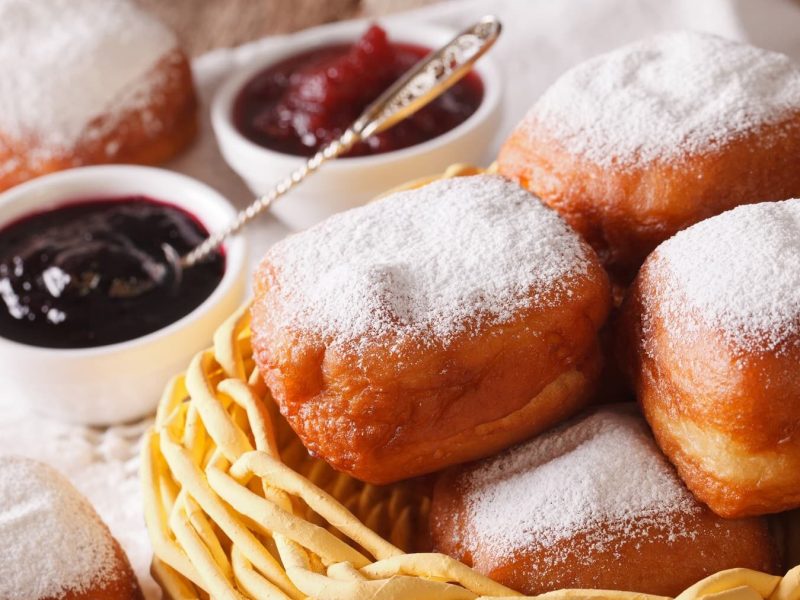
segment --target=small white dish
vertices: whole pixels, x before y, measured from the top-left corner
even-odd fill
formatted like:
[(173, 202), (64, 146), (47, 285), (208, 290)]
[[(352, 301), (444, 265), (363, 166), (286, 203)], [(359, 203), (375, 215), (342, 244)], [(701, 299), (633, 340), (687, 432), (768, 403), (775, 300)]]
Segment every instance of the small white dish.
[[(341, 159), (328, 163), (271, 208), (274, 215), (290, 228), (298, 230), (308, 227), (337, 212), (361, 205), (389, 189), (419, 177), (440, 172), (453, 163), (482, 164), (490, 160), (488, 153), (500, 119), (501, 82), (498, 69), (488, 54), (477, 63), (475, 70), (483, 82), (484, 97), (476, 112), (457, 127), (429, 141), (400, 150), (371, 156)], [(367, 28), (364, 23), (341, 23), (334, 26), (291, 35), (279, 46), (266, 48), (254, 54), (248, 67), (234, 74), (220, 86), (212, 102), (211, 117), (213, 128), (225, 160), (244, 181), (256, 196), (267, 192), (280, 180), (305, 163), (305, 158), (281, 153), (259, 146), (242, 135), (233, 124), (233, 107), (239, 91), (258, 72), (282, 59), (313, 48), (330, 44), (355, 41)], [(447, 43), (458, 32), (433, 25), (396, 23), (385, 25), (390, 41), (416, 44), (434, 49)]]
[[(59, 420), (90, 425), (105, 425), (133, 420), (153, 411), (168, 380), (185, 368), (192, 356), (210, 344), (214, 330), (243, 300), (246, 281), (246, 250), (244, 237), (238, 236), (225, 243), (226, 268), (221, 282), (204, 302), (183, 318), (153, 333), (124, 342), (91, 348), (61, 349), (32, 346), (0, 337), (0, 384), (5, 400), (23, 404), (36, 412)], [(26, 215), (73, 200), (122, 197), (140, 194), (173, 204), (194, 214), (211, 233), (232, 220), (235, 212), (227, 200), (210, 187), (186, 176), (156, 168), (123, 165), (88, 167), (69, 170), (38, 178), (0, 194), (0, 227)]]

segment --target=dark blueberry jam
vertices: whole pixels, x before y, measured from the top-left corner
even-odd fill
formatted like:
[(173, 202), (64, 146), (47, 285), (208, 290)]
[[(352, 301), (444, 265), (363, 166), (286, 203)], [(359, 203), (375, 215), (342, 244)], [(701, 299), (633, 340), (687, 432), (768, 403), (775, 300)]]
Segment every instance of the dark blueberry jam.
[(71, 201), (52, 210), (28, 215), (4, 227), (0, 234), (0, 336), (30, 345), (57, 348), (78, 348), (102, 346), (136, 338), (158, 330), (188, 314), (208, 297), (222, 279), (225, 267), (225, 257), (220, 251), (202, 263), (184, 271), (180, 281), (164, 275), (166, 262), (161, 243), (168, 243), (182, 255), (207, 237), (208, 232), (194, 216), (174, 206), (141, 196), (132, 196), (124, 198)]
[[(418, 46), (390, 42), (383, 29), (374, 25), (354, 44), (343, 44), (320, 47), (285, 59), (261, 71), (243, 87), (235, 101), (233, 119), (237, 128), (246, 138), (264, 147), (287, 154), (310, 156), (327, 143), (339, 137), (366, 107), (430, 50)], [(402, 122), (354, 147), (346, 156), (359, 156), (383, 153), (408, 147), (434, 138), (458, 126), (476, 111), (483, 98), (483, 85), (476, 73), (470, 73), (436, 100)]]

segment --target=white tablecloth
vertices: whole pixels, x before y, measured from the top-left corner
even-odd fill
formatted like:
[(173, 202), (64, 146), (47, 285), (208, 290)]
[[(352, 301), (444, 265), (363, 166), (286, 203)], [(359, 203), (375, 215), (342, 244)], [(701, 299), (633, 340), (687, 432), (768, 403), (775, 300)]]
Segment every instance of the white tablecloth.
[[(663, 30), (685, 28), (708, 31), (783, 52), (800, 61), (800, 4), (795, 0), (466, 0), (440, 4), (384, 20), (421, 20), (460, 28), (486, 13), (498, 14), (505, 26), (503, 37), (492, 52), (505, 77), (504, 118), (494, 145), (494, 150), (536, 98), (564, 70), (587, 57)], [(91, 500), (128, 553), (140, 579), (147, 598), (159, 598), (160, 592), (149, 576), (150, 549), (143, 523), (137, 477), (139, 439), (149, 421), (102, 430), (59, 424), (28, 414), (21, 405), (25, 400), (0, 396), (0, 454), (17, 453), (47, 461), (67, 475)], [(189, 152), (169, 166), (215, 186), (239, 207), (251, 199), (247, 188), (226, 166), (217, 149), (205, 114), (199, 141)], [(194, 70), (202, 101), (205, 108), (220, 81), (238, 66), (247, 63), (254, 50), (264, 45), (281, 44), (282, 36), (260, 40), (236, 49), (215, 51), (194, 61)], [(264, 217), (247, 232), (254, 263), (272, 243), (287, 234), (287, 230), (271, 217)], [(314, 35), (312, 29), (299, 35)]]

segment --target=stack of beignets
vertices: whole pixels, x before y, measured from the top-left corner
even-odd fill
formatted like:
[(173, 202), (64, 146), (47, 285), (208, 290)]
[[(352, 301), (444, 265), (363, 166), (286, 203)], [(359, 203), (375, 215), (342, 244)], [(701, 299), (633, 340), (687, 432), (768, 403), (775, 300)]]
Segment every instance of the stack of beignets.
[(498, 159), (500, 173), (519, 182), (560, 213), (593, 246), (616, 279), (628, 283), (648, 253), (661, 242), (687, 226), (741, 204), (800, 196), (800, 67), (784, 55), (702, 33), (682, 31), (658, 35), (583, 62), (560, 77), (535, 104), (501, 149)]
[(279, 407), (308, 449), (341, 470), (371, 483), (386, 483), (437, 470), (450, 465), (488, 455), (539, 432), (578, 411), (589, 399), (602, 364), (596, 335), (609, 310), (609, 280), (592, 250), (553, 212), (520, 187), (497, 176), (485, 175), (441, 181), (335, 216), (320, 225), (275, 244), (256, 272), (252, 330), (256, 362)]
[[(673, 595), (710, 573), (735, 566), (777, 572), (782, 561), (763, 515), (800, 505), (800, 200), (777, 201), (800, 193), (800, 69), (784, 56), (701, 33), (677, 32), (637, 43), (579, 65), (554, 84), (505, 143), (498, 160), (501, 177), (485, 175), (438, 182), (338, 216), (274, 246), (258, 269), (252, 327), (256, 363), (278, 405), (307, 448), (341, 470), (371, 483), (387, 483), (490, 455), (537, 434), (542, 435), (496, 456), (446, 470), (437, 479), (432, 505), (431, 534), (438, 548), (513, 588), (533, 595), (564, 587), (608, 588)], [(609, 312), (610, 284), (592, 245), (623, 291), (649, 252), (654, 250), (627, 293), (614, 341), (656, 440), (633, 405), (601, 409), (542, 434), (586, 405), (595, 389), (602, 361), (597, 335)], [(586, 242), (525, 189), (559, 212)]]

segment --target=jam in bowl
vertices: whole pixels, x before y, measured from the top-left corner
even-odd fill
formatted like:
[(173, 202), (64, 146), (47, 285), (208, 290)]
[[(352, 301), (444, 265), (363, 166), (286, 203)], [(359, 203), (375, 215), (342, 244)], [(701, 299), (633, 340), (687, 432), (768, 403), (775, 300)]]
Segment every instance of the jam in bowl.
[(209, 347), (216, 328), (241, 306), (247, 285), (245, 237), (235, 236), (225, 242), (224, 251), (207, 263), (183, 271), (183, 281), (161, 279), (158, 273), (161, 241), (167, 241), (181, 253), (234, 218), (235, 208), (218, 192), (198, 181), (177, 173), (149, 167), (114, 165), (71, 169), (40, 177), (0, 194), (0, 362), (0, 376), (5, 396), (16, 405), (59, 420), (90, 425), (105, 425), (135, 420), (153, 411), (168, 380), (184, 369), (193, 356)]
[(25, 216), (0, 229), (0, 332), (0, 336), (26, 344), (57, 348), (75, 348), (107, 345), (140, 337), (175, 322), (201, 304), (219, 284), (224, 272), (224, 255), (218, 251), (182, 274), (178, 282), (169, 277), (162, 245), (167, 243), (180, 253), (188, 252), (208, 236), (208, 231), (196, 217), (181, 208), (142, 196), (127, 196), (122, 198), (69, 201), (60, 206)]
[[(391, 42), (384, 29), (374, 24), (353, 44), (338, 43), (325, 45), (295, 54), (265, 68), (246, 83), (236, 98), (233, 115), (236, 126), (245, 137), (262, 146), (279, 152), (310, 157), (323, 146), (340, 137), (347, 127), (356, 120), (364, 109), (417, 62), (431, 50), (415, 44)], [(397, 150), (430, 140), (460, 125), (476, 111), (483, 98), (483, 85), (478, 75), (472, 72), (428, 105), (395, 126), (358, 144), (347, 155), (362, 156)]]
[[(218, 88), (211, 105), (212, 126), (225, 161), (243, 179), (255, 196), (267, 193), (280, 181), (307, 162), (308, 156), (346, 128), (375, 97), (428, 51), (449, 43), (458, 32), (447, 28), (421, 23), (387, 22), (384, 33), (358, 22), (341, 22), (293, 34), (271, 44), (257, 45), (235, 58), (240, 60), (228, 79)], [(494, 143), (499, 126), (502, 88), (500, 74), (489, 52), (476, 63), (470, 74), (438, 100), (353, 150), (346, 156), (326, 163), (316, 173), (270, 207), (271, 213), (291, 229), (304, 229), (335, 213), (359, 206), (395, 187), (423, 176), (442, 172), (453, 163), (488, 164), (495, 150)]]

